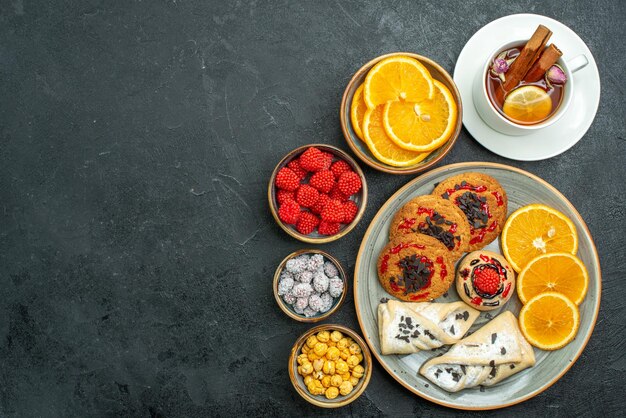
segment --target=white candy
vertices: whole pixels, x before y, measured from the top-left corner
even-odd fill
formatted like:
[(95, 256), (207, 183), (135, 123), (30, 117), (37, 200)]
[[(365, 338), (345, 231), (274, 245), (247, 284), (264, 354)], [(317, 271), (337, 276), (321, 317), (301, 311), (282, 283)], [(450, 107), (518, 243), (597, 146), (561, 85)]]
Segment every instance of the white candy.
[(314, 272), (324, 265), (324, 257), (320, 254), (314, 254), (308, 261), (307, 266), (307, 270)]
[(285, 269), (289, 272), (295, 274), (302, 272), (305, 269), (307, 261), (303, 260), (299, 257), (295, 258), (293, 258), (287, 261), (285, 265)]
[(317, 315), (317, 311), (316, 311), (309, 307), (308, 307), (303, 310), (303, 314), (307, 317), (312, 317), (316, 315)]
[(294, 279), (290, 276), (282, 276), (278, 284), (278, 295), (282, 295), (281, 296), (286, 294), (291, 290), (294, 285)]
[(332, 296), (327, 292), (326, 292), (321, 295), (321, 299), (323, 303), (319, 311), (323, 313), (328, 311), (333, 305), (334, 304), (334, 300)]
[(296, 302), (296, 298), (290, 291), (284, 295), (283, 294), (283, 299), (287, 304), (291, 305)]
[(324, 302), (322, 299), (319, 294), (312, 294), (309, 298), (308, 302), (309, 308), (316, 312), (317, 312), (324, 306)]
[(307, 298), (313, 293), (313, 289), (311, 285), (307, 283), (299, 283), (294, 285), (291, 291), (295, 297), (300, 298)]
[(329, 285), (329, 278), (322, 272), (318, 271), (315, 275), (313, 279), (313, 286), (316, 292), (322, 293), (326, 291), (328, 289)]
[(296, 274), (295, 279), (300, 282), (303, 283), (311, 283), (311, 280), (312, 282), (314, 276), (312, 272), (306, 270)]
[(308, 307), (308, 298), (304, 297), (302, 298), (298, 298), (293, 306), (294, 310), (299, 311), (301, 311)]
[(338, 276), (339, 272), (336, 266), (332, 262), (328, 261), (327, 260), (324, 264), (324, 271), (327, 276), (330, 277)]
[(333, 298), (338, 297), (342, 294), (343, 290), (343, 281), (338, 277), (334, 277), (330, 279), (329, 283), (329, 287), (328, 289), (329, 293)]

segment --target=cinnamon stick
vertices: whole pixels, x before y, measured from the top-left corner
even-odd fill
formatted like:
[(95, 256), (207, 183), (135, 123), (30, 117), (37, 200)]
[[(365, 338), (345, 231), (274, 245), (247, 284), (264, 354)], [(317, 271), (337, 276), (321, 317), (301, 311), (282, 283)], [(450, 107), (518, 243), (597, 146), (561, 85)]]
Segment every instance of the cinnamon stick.
[(523, 79), (528, 82), (535, 82), (543, 78), (545, 74), (550, 67), (555, 64), (562, 55), (562, 53), (554, 44), (550, 44), (542, 53), (533, 66), (529, 70)]
[(548, 28), (542, 25), (539, 25), (535, 32), (526, 44), (507, 72), (506, 75), (506, 80), (503, 86), (505, 91), (508, 91), (517, 86), (521, 80), (523, 80), (528, 71), (533, 65), (545, 47), (552, 33)]

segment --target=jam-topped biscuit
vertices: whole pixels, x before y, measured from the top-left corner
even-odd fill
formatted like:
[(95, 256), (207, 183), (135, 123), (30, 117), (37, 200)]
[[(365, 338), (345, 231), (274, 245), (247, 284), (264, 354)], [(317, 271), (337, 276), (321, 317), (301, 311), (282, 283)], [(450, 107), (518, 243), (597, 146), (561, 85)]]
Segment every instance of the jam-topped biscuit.
[(508, 302), (515, 289), (515, 274), (510, 265), (504, 257), (491, 251), (479, 250), (466, 255), (459, 265), (457, 270), (456, 287), (458, 293), (462, 300), (474, 308), (483, 311), (498, 309)]
[(439, 183), (435, 188), (432, 194), (451, 201), (463, 211), (469, 223), (470, 231), (470, 239), (467, 251), (474, 251), (483, 248), (498, 237), (506, 220), (508, 202), (506, 193), (498, 181), (492, 177), (481, 173), (467, 172), (449, 178)]
[(398, 210), (391, 223), (389, 233), (390, 240), (403, 235), (414, 233), (419, 233), (431, 236), (439, 240), (448, 250), (452, 259), (456, 261), (468, 248), (470, 237), (470, 230), (464, 214), (458, 207), (448, 200), (432, 195), (425, 195), (414, 198)]
[(448, 290), (454, 279), (454, 263), (447, 248), (438, 239), (422, 234), (406, 234), (392, 240), (384, 247), (379, 256), (377, 266), (377, 270), (380, 283), (387, 292), (398, 299), (411, 302), (432, 300), (442, 295)]

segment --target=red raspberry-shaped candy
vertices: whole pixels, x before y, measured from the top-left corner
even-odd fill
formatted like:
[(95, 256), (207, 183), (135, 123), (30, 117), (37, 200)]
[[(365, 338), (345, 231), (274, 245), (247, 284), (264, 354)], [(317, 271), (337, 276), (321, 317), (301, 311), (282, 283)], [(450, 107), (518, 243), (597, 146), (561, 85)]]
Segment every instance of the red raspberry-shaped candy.
[(338, 233), (340, 229), (340, 223), (336, 222), (329, 222), (322, 220), (319, 225), (318, 230), (318, 231), (320, 235), (328, 235), (326, 236), (334, 235)]
[(325, 169), (330, 169), (331, 166), (334, 158), (333, 154), (332, 154), (328, 152), (323, 152), (323, 154), (326, 160), (326, 163), (327, 165)]
[(308, 171), (316, 172), (319, 171), (329, 169), (331, 162), (325, 154), (319, 148), (311, 147), (304, 151), (299, 158), (299, 163), (302, 168)]
[(298, 159), (294, 159), (287, 164), (287, 167), (291, 169), (299, 178), (301, 180), (305, 178), (308, 172), (301, 167)]
[(287, 200), (279, 207), (278, 212), (279, 217), (284, 223), (289, 224), (296, 224), (300, 216), (301, 212), (299, 204), (293, 200)]
[(320, 222), (319, 218), (310, 212), (302, 212), (298, 221), (296, 225), (296, 230), (302, 234), (307, 235), (313, 232)]
[(354, 219), (357, 213), (359, 208), (355, 202), (351, 200), (347, 200), (349, 201), (343, 203), (344, 218), (343, 223), (347, 224), (351, 223)]
[(324, 170), (315, 173), (310, 179), (309, 184), (320, 192), (327, 193), (331, 191), (335, 184), (334, 174), (329, 170)]
[(350, 171), (351, 172), (346, 172), (341, 175), (338, 181), (338, 187), (341, 192), (348, 196), (350, 196), (356, 193), (361, 189), (362, 185), (361, 180), (358, 174), (354, 172)]
[(299, 187), (296, 193), (296, 202), (305, 207), (308, 208), (312, 207), (316, 203), (319, 198), (320, 193), (314, 188), (309, 185), (305, 184)]
[(497, 270), (492, 267), (487, 265), (483, 265), (475, 269), (473, 273), (473, 285), (478, 293), (486, 295), (495, 295), (498, 291), (500, 287), (500, 278)]
[(290, 169), (286, 167), (282, 167), (278, 172), (276, 176), (275, 181), (276, 187), (284, 190), (293, 191), (298, 188), (300, 184), (300, 180), (298, 176)]
[(276, 194), (276, 198), (279, 205), (281, 205), (287, 200), (295, 200), (295, 193), (294, 191), (282, 190), (278, 190)]
[(337, 200), (331, 199), (325, 206), (320, 215), (322, 220), (329, 222), (342, 222), (345, 218), (343, 207), (343, 203)]
[(319, 197), (315, 205), (310, 208), (311, 212), (318, 215), (321, 214), (321, 213), (323, 209), (330, 200), (330, 196), (324, 193), (320, 193)]
[(333, 173), (334, 174), (336, 179), (338, 180), (341, 175), (342, 174), (346, 172), (352, 171), (352, 170), (349, 164), (343, 160), (338, 160), (333, 163), (330, 169)]
[(340, 200), (338, 201), (346, 202), (349, 198), (349, 196), (347, 196), (339, 190), (338, 186), (336, 184), (330, 192), (329, 195), (331, 199)]

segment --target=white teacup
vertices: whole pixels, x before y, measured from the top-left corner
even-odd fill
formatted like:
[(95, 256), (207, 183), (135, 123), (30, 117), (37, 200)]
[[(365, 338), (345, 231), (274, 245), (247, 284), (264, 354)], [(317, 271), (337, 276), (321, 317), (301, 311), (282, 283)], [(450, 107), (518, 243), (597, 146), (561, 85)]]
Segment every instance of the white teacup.
[(499, 112), (494, 106), (488, 96), (486, 84), (486, 74), (496, 56), (502, 51), (507, 50), (517, 45), (524, 44), (528, 40), (516, 40), (501, 45), (491, 54), (480, 72), (477, 73), (474, 81), (472, 95), (475, 108), (483, 121), (493, 129), (508, 135), (516, 136), (527, 135), (539, 130), (547, 127), (559, 120), (561, 116), (565, 113), (571, 101), (574, 87), (574, 80), (573, 73), (583, 68), (589, 63), (584, 53), (566, 62), (562, 56), (557, 62), (563, 69), (567, 77), (563, 92), (563, 97), (558, 108), (549, 118), (542, 122), (530, 125), (524, 125), (516, 123), (508, 119)]

